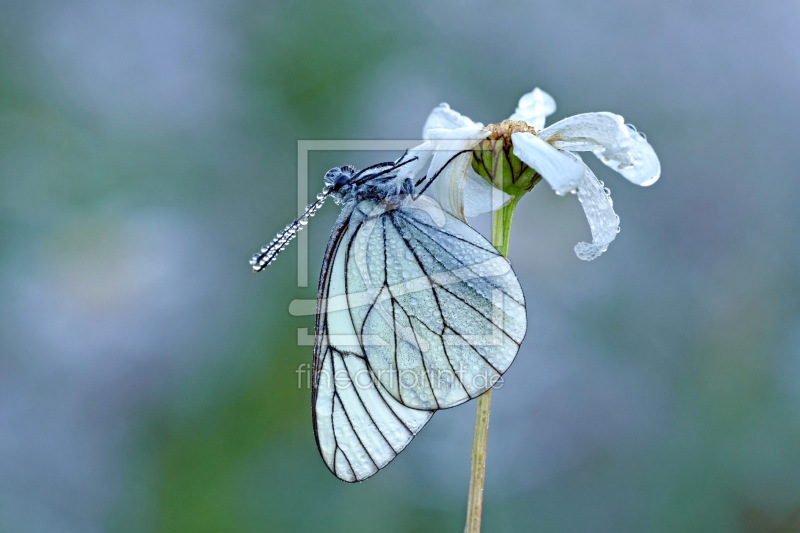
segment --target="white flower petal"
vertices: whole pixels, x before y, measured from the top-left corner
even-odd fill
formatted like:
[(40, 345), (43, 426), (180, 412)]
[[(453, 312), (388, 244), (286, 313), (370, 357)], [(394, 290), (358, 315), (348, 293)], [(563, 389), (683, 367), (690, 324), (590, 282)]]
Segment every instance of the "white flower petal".
[(606, 112), (580, 114), (569, 117), (550, 126), (540, 133), (540, 137), (561, 150), (576, 151), (591, 151), (605, 164), (633, 183), (644, 186), (653, 184), (660, 177), (660, 163), (653, 149), (647, 142), (643, 135), (635, 130), (632, 126), (627, 126), (621, 116)]
[(509, 119), (516, 121), (523, 121), (538, 131), (544, 127), (546, 117), (555, 112), (556, 108), (556, 104), (553, 98), (547, 93), (537, 87), (532, 91), (522, 96), (514, 113)]
[(519, 159), (534, 169), (549, 183), (556, 193), (562, 195), (574, 189), (583, 178), (585, 165), (578, 159), (569, 154), (560, 151), (531, 133), (513, 133), (511, 137), (514, 153)]
[(627, 125), (630, 135), (630, 142), (615, 151), (608, 149), (600, 153), (595, 152), (598, 158), (608, 166), (621, 174), (630, 181), (641, 186), (650, 186), (659, 179), (661, 170), (659, 160), (653, 148), (647, 141), (643, 133), (639, 132), (631, 125)]
[(467, 173), (463, 191), (464, 204), (463, 211), (465, 217), (472, 217), (491, 212), (502, 208), (514, 197), (494, 187), (484, 178), (479, 175), (472, 168), (470, 163)]
[(450, 108), (447, 103), (441, 103), (438, 107), (434, 108), (430, 114), (423, 128), (423, 139), (431, 139), (429, 132), (436, 129), (458, 129), (466, 127), (482, 127), (483, 124), (474, 122), (467, 117)]
[[(596, 177), (588, 166), (584, 166), (584, 176), (577, 188), (577, 195), (588, 220), (592, 236), (592, 243), (582, 242), (578, 243), (574, 249), (578, 258), (588, 261), (595, 259), (607, 250), (608, 245), (614, 240), (619, 230), (619, 218), (614, 211), (610, 193)], [(576, 160), (580, 161), (579, 157), (572, 155)]]
[(413, 148), (409, 149), (404, 159), (406, 161), (416, 158), (415, 161), (406, 164), (399, 169), (398, 174), (398, 187), (408, 178), (414, 184), (425, 180), (433, 157), (434, 141), (426, 141), (425, 142)]
[(590, 151), (600, 147), (605, 147), (620, 143), (628, 134), (621, 116), (606, 112), (580, 114), (569, 117), (550, 125), (538, 134), (541, 138), (559, 148), (571, 151)]
[(467, 171), (471, 166), (472, 153), (468, 152), (457, 157), (458, 152), (471, 149), (480, 141), (488, 136), (490, 132), (477, 125), (473, 125), (453, 130), (441, 129), (433, 129), (428, 132), (431, 136), (432, 150), (432, 157), (425, 182), (417, 188), (421, 188), (430, 183), (426, 193), (438, 201), (443, 208), (455, 216), (465, 220), (465, 190), (467, 179)]

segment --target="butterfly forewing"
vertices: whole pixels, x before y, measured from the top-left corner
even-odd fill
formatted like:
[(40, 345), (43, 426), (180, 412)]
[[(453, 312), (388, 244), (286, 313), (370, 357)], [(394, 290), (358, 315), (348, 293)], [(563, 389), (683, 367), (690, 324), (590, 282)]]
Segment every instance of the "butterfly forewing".
[(510, 265), (484, 237), (459, 220), (444, 212), (433, 202), (424, 197), (398, 209), (363, 201), (355, 210), (364, 220), (348, 243), (349, 251), (345, 258), (350, 312), (354, 327), (363, 340), (363, 347), (373, 375), (395, 399), (407, 406), (418, 409), (434, 409), (452, 407), (479, 395), (492, 386), (513, 361), (525, 333), (526, 318), (522, 291)]

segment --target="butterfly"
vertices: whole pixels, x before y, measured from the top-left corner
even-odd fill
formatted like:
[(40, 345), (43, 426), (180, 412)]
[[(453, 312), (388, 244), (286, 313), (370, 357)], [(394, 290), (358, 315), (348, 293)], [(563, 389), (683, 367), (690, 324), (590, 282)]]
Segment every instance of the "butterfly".
[(312, 413), (314, 433), (321, 456), (331, 472), (345, 482), (363, 481), (384, 467), (406, 447), (437, 410), (453, 407), (479, 396), (494, 385), (513, 362), (527, 329), (524, 295), (509, 262), (483, 236), (423, 192), (460, 153), (455, 154), (435, 173), (427, 171), (431, 158), (407, 153), (395, 161), (376, 164), (358, 171), (352, 165), (333, 168), (324, 176), (325, 188), (305, 211), (250, 260), (256, 273), (271, 263), (330, 196), (342, 207), (323, 257), (318, 290), (312, 382)]

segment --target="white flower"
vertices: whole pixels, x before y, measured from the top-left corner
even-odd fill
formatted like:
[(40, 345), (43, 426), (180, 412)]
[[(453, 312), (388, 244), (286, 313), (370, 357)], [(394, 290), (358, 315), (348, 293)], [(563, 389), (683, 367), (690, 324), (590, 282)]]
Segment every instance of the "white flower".
[[(537, 88), (520, 98), (518, 107), (507, 122), (486, 127), (458, 113), (443, 103), (432, 111), (423, 129), (423, 137), (428, 142), (415, 150), (431, 150), (427, 176), (431, 179), (456, 153), (476, 147), (482, 140), (499, 131), (511, 141), (514, 155), (545, 179), (557, 194), (576, 193), (587, 217), (592, 235), (592, 243), (581, 242), (574, 247), (579, 259), (592, 260), (603, 253), (619, 231), (619, 219), (613, 209), (609, 192), (575, 152), (591, 151), (605, 164), (633, 183), (644, 186), (653, 184), (660, 177), (660, 163), (654, 151), (643, 135), (625, 123), (621, 116), (607, 112), (589, 113), (571, 116), (544, 129), (545, 118), (554, 112), (556, 107), (553, 97)], [(498, 209), (510, 200), (511, 196), (496, 189), (472, 169), (472, 153), (466, 153), (455, 158), (426, 192), (432, 196), (447, 210), (462, 219)]]

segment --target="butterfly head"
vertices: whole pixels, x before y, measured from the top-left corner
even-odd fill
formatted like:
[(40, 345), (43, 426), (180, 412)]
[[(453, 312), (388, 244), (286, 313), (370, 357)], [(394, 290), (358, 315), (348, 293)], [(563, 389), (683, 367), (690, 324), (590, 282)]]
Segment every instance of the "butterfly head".
[(349, 165), (345, 165), (340, 167), (334, 167), (325, 174), (324, 179), (327, 187), (333, 192), (337, 192), (347, 185), (351, 183), (357, 172), (355, 168)]

